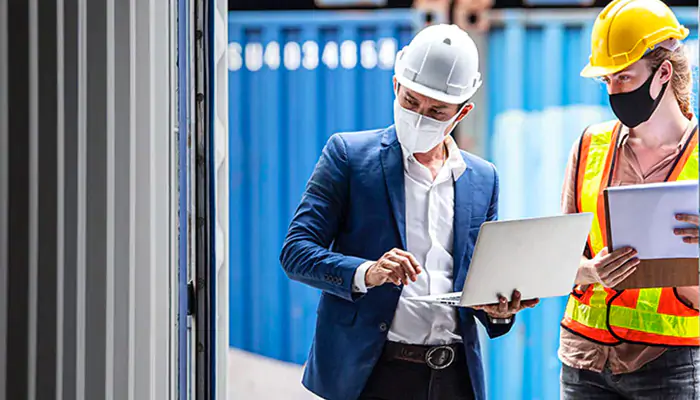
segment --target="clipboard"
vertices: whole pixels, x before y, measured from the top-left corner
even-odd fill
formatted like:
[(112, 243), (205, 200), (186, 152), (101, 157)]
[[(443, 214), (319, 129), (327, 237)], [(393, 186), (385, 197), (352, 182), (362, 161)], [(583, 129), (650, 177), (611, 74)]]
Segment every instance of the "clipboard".
[[(642, 259), (635, 272), (628, 277), (614, 288), (615, 290), (649, 288), (677, 287), (696, 286), (700, 285), (700, 261), (698, 257), (692, 258), (670, 258)], [(610, 252), (616, 250), (612, 229), (608, 187), (604, 191), (605, 216), (606, 220), (606, 234)]]

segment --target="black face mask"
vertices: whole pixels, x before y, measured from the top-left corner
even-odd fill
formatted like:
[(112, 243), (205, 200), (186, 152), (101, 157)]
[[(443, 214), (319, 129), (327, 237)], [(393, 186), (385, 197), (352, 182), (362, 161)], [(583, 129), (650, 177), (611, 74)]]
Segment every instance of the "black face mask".
[(630, 92), (620, 93), (609, 95), (610, 104), (613, 111), (622, 124), (629, 128), (633, 128), (648, 120), (652, 115), (658, 106), (669, 82), (664, 83), (656, 99), (651, 98), (650, 89), (656, 71), (655, 69), (648, 79), (638, 88)]

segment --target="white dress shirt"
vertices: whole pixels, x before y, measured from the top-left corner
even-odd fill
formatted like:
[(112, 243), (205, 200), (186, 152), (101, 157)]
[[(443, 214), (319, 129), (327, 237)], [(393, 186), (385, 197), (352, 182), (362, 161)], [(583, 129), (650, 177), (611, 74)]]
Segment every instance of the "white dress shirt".
[[(404, 286), (399, 300), (394, 319), (388, 333), (388, 340), (410, 344), (435, 345), (452, 343), (462, 341), (457, 332), (457, 312), (455, 307), (406, 300), (409, 297), (449, 293), (453, 291), (453, 255), (454, 183), (466, 169), (466, 165), (456, 144), (452, 138), (448, 137), (445, 142), (448, 149), (448, 158), (434, 180), (429, 169), (420, 163), (402, 147), (405, 183), (405, 214), (407, 251), (413, 254), (422, 268), (422, 272), (417, 275), (417, 281)], [(367, 292), (364, 278), (367, 270), (373, 262), (366, 262), (357, 269), (354, 278), (354, 291)]]

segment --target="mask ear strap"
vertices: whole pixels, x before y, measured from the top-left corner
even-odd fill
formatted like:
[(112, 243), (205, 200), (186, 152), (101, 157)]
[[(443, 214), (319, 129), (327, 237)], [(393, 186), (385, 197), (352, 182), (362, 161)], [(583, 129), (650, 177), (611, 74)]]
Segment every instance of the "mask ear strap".
[[(653, 80), (653, 78), (656, 74), (661, 68), (663, 64), (667, 61), (671, 61), (667, 59), (664, 59), (661, 63), (652, 70), (652, 75), (651, 73), (650, 79)], [(663, 93), (664, 90), (665, 92), (665, 86), (669, 84), (671, 82), (672, 76), (671, 77), (668, 81), (663, 84), (664, 88), (663, 88), (661, 93)]]
[[(657, 108), (659, 103), (660, 103), (661, 99), (664, 95), (669, 84), (670, 82), (671, 84), (671, 79), (669, 79), (669, 80), (664, 83), (663, 83), (658, 95), (657, 96), (654, 100), (654, 110)], [(652, 82), (655, 75), (660, 69), (663, 62), (660, 65), (655, 68), (649, 79), (648, 87), (650, 88), (651, 86), (651, 82)]]

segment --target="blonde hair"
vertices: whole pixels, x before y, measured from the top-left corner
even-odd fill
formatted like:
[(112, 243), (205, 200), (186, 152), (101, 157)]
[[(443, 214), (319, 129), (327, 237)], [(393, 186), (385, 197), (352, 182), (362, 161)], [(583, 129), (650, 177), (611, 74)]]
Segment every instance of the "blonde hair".
[(660, 47), (658, 47), (645, 55), (642, 59), (648, 61), (648, 65), (654, 72), (666, 60), (670, 61), (673, 68), (673, 74), (670, 83), (672, 89), (681, 110), (686, 117), (690, 119), (693, 114), (692, 105), (693, 85), (692, 72), (685, 45), (681, 45), (673, 51)]

